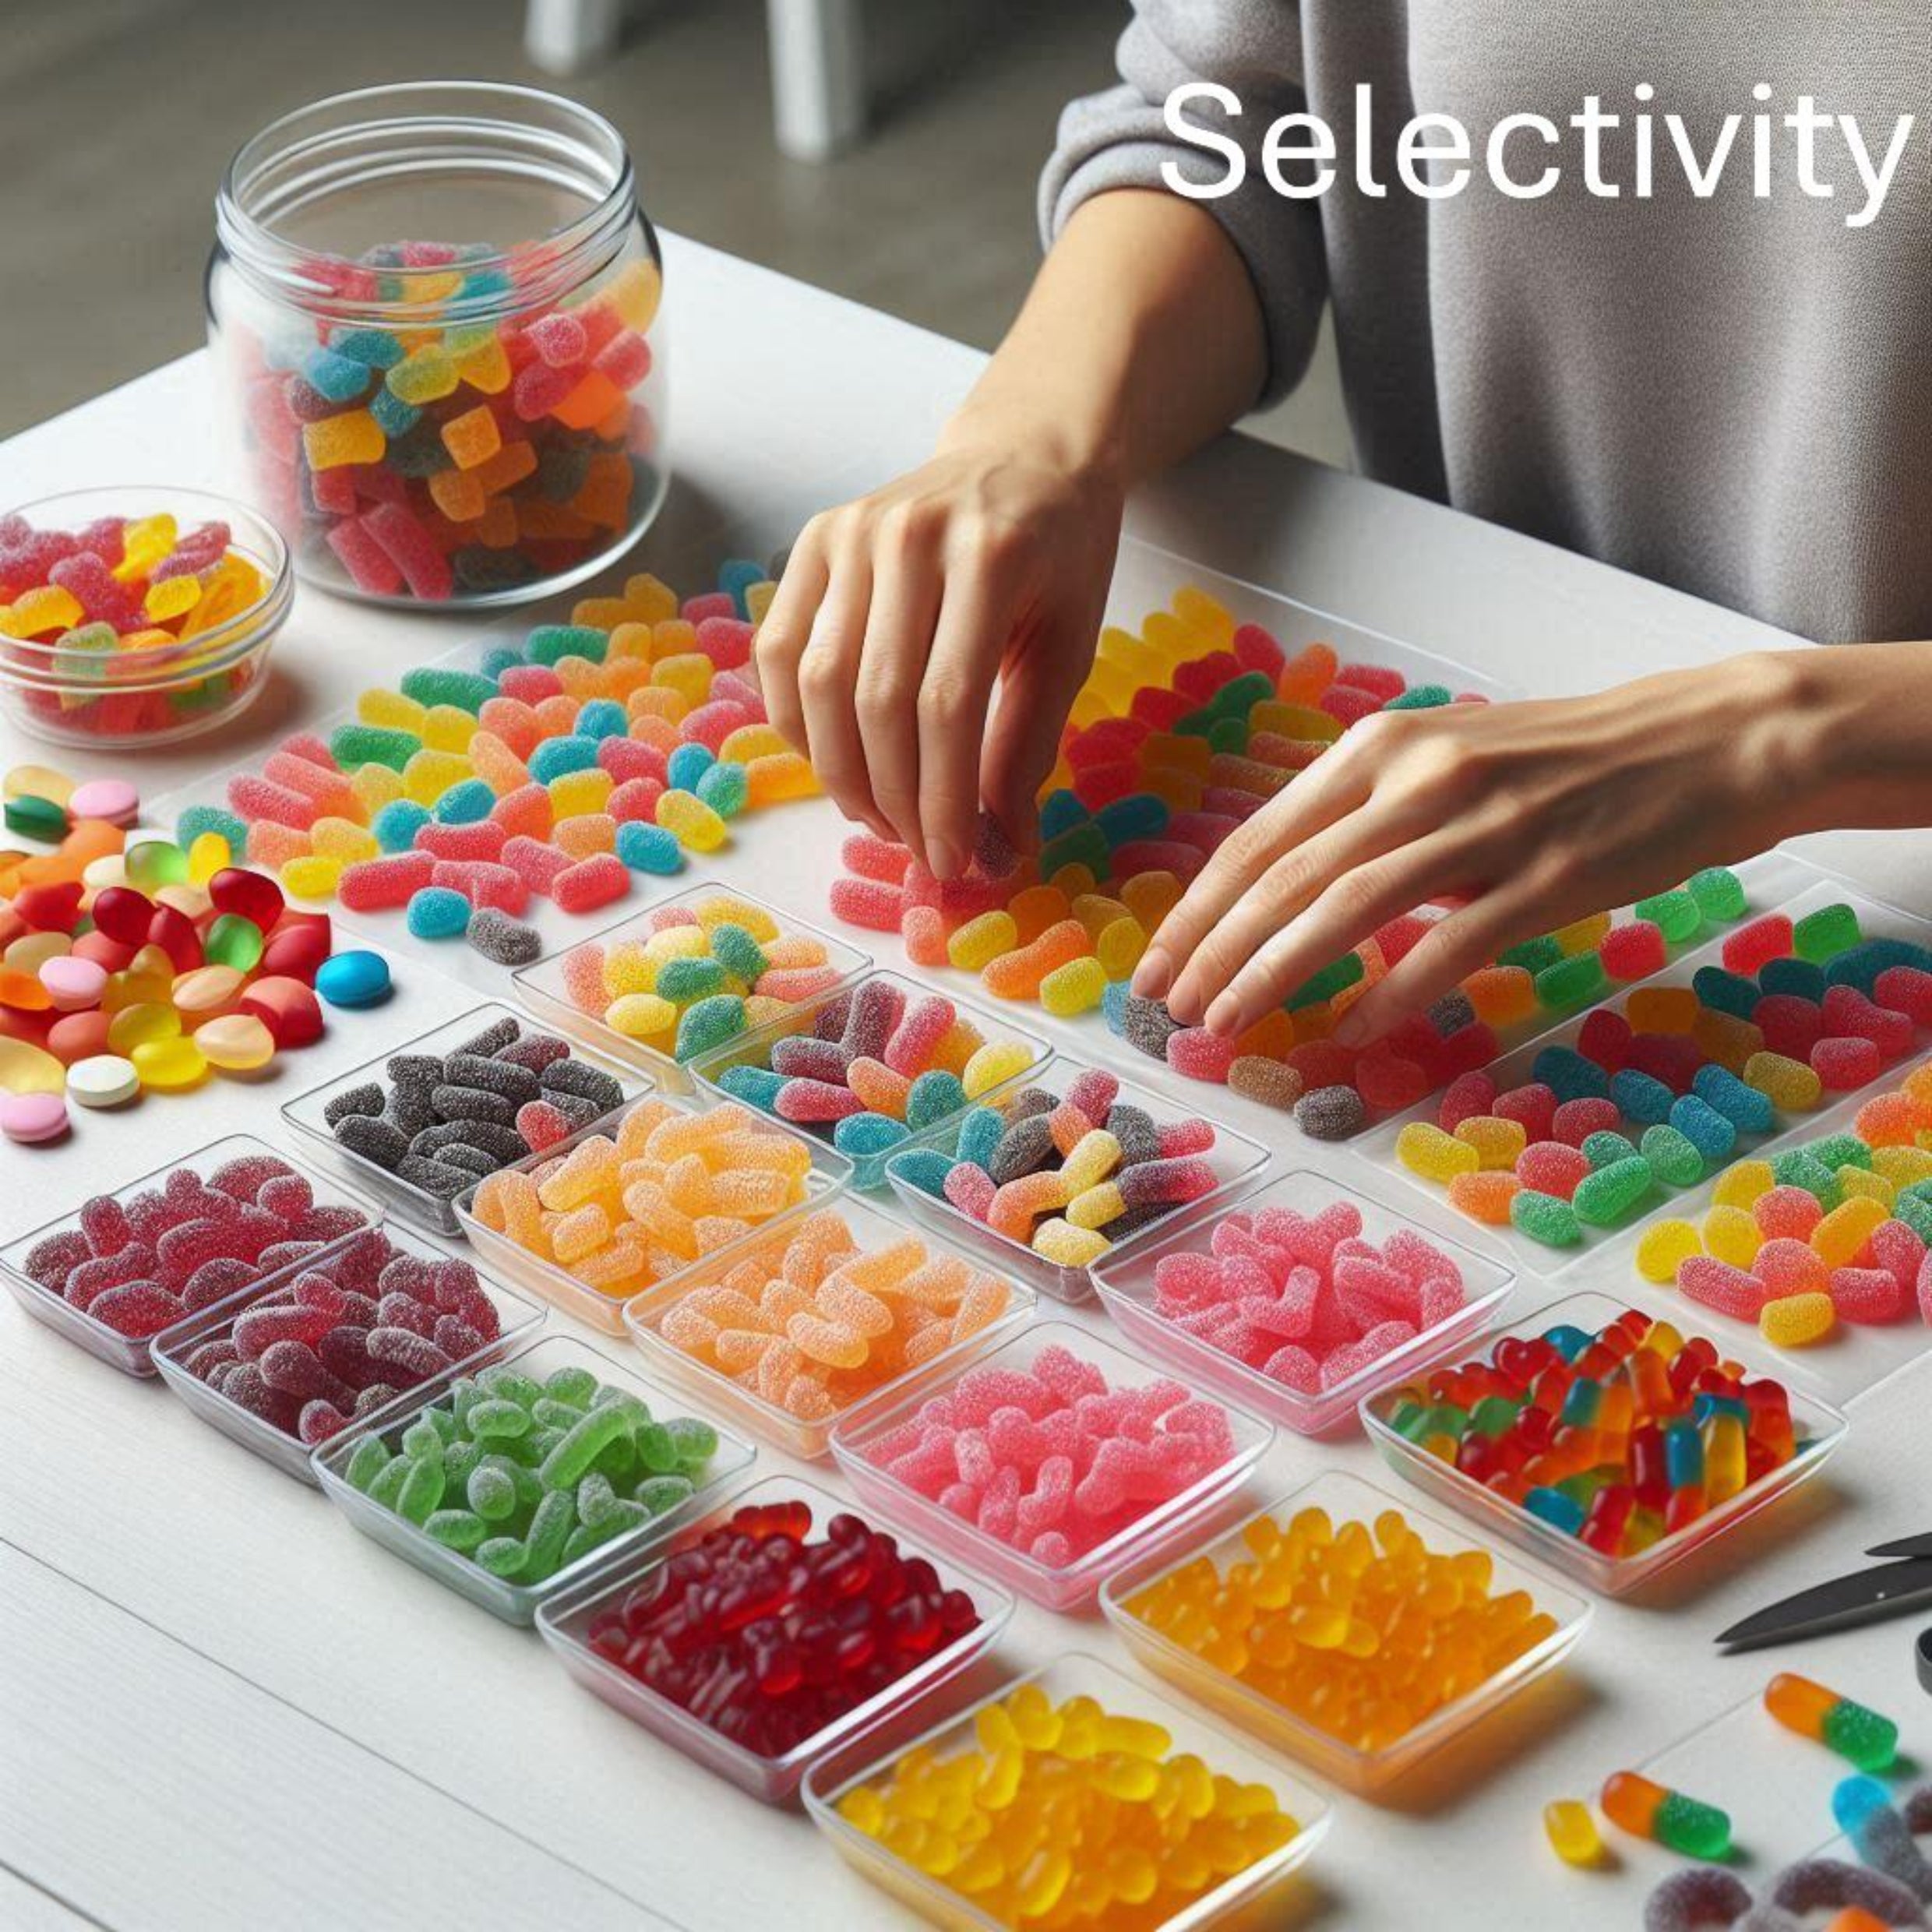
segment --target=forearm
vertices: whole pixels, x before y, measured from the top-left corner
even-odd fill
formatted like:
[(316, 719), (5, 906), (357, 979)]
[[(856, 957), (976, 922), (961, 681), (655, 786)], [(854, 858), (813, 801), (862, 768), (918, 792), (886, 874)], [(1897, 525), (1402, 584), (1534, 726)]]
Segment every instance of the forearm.
[(1843, 647), (1777, 654), (1790, 682), (1792, 709), (1799, 753), (1817, 777), (1793, 802), (1804, 820), (1788, 828), (1789, 834), (1836, 829), (1932, 828), (1932, 640)]
[(1100, 474), (1125, 491), (1224, 429), (1253, 404), (1265, 379), (1267, 356), (1260, 304), (1239, 255), (1211, 214), (1180, 197), (1158, 191), (1122, 190), (1098, 195), (1077, 210), (1047, 256), (1024, 308), (985, 372), (949, 427), (941, 446), (1017, 437), (1074, 472)]

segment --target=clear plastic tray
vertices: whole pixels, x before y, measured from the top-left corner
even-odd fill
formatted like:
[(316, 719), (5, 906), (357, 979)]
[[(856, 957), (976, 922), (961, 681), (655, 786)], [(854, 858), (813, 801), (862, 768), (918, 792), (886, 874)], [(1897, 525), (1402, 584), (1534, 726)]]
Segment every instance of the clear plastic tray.
[[(1306, 1763), (1320, 1775), (1359, 1795), (1378, 1790), (1405, 1774), (1422, 1759), (1460, 1736), (1527, 1684), (1554, 1667), (1578, 1643), (1593, 1614), (1592, 1605), (1539, 1571), (1532, 1570), (1377, 1484), (1344, 1472), (1328, 1470), (1280, 1498), (1206, 1546), (1158, 1566), (1141, 1566), (1109, 1579), (1101, 1595), (1103, 1614), (1140, 1661), (1199, 1701)], [(1153, 1627), (1132, 1609), (1133, 1598), (1178, 1569), (1206, 1559), (1225, 1574), (1230, 1563), (1253, 1562), (1243, 1538), (1250, 1524), (1267, 1518), (1284, 1525), (1296, 1513), (1309, 1507), (1326, 1510), (1338, 1528), (1350, 1520), (1370, 1528), (1384, 1510), (1398, 1509), (1435, 1555), (1481, 1551), (1493, 1561), (1492, 1596), (1522, 1589), (1557, 1624), (1551, 1634), (1463, 1696), (1435, 1710), (1400, 1739), (1379, 1749), (1366, 1750), (1341, 1740)]]
[[(447, 1377), (427, 1394), (386, 1409), (372, 1430), (361, 1425), (346, 1430), (314, 1451), (312, 1462), (321, 1487), (358, 1529), (476, 1605), (510, 1624), (528, 1627), (539, 1606), (593, 1577), (601, 1575), (675, 1528), (710, 1508), (756, 1458), (753, 1447), (721, 1427), (718, 1451), (707, 1478), (683, 1505), (598, 1548), (540, 1583), (520, 1584), (497, 1578), (349, 1484), (344, 1472), (358, 1443), (370, 1433), (379, 1433), (393, 1448), (419, 1412), (442, 1397)], [(675, 1394), (635, 1373), (601, 1352), (569, 1338), (542, 1336), (502, 1359), (538, 1380), (566, 1366), (588, 1369), (602, 1385), (619, 1387), (650, 1405), (654, 1416), (668, 1417), (693, 1412)]]
[[(940, 1352), (917, 1368), (908, 1370), (837, 1412), (823, 1419), (802, 1420), (737, 1381), (665, 1341), (658, 1330), (665, 1314), (693, 1291), (716, 1285), (725, 1274), (765, 1249), (781, 1250), (798, 1232), (798, 1217), (788, 1215), (783, 1223), (721, 1256), (712, 1256), (636, 1296), (622, 1306), (623, 1324), (640, 1349), (672, 1378), (689, 1387), (707, 1408), (726, 1414), (747, 1431), (807, 1461), (827, 1455), (833, 1427), (931, 1385), (988, 1351), (1029, 1320), (1037, 1304), (1030, 1289), (1007, 1278), (1010, 1299), (1006, 1312), (985, 1328)], [(904, 1237), (911, 1230), (889, 1211), (850, 1192), (835, 1202), (820, 1202), (844, 1219), (861, 1250), (869, 1252)], [(946, 1253), (947, 1243), (930, 1242), (931, 1249)]]
[(943, 1560), (909, 1544), (902, 1546), (909, 1557), (928, 1556), (943, 1588), (963, 1589), (972, 1598), (982, 1620), (909, 1672), (779, 1756), (763, 1756), (731, 1739), (590, 1648), (587, 1631), (600, 1610), (650, 1578), (668, 1557), (724, 1523), (739, 1509), (802, 1500), (811, 1507), (815, 1537), (830, 1518), (849, 1510), (846, 1502), (813, 1482), (790, 1475), (766, 1478), (721, 1500), (710, 1513), (656, 1543), (645, 1557), (538, 1608), (536, 1628), (577, 1681), (610, 1706), (706, 1768), (768, 1803), (784, 1803), (794, 1795), (809, 1765), (880, 1722), (898, 1718), (966, 1670), (996, 1643), (1013, 1614), (1014, 1599), (986, 1583), (961, 1574)]
[[(1751, 896), (1752, 917), (1781, 911), (1796, 918), (1825, 904), (1842, 901), (1853, 905), (1868, 936), (1898, 936), (1932, 943), (1932, 928), (1913, 929), (1918, 922), (1835, 881), (1821, 880), (1810, 868), (1775, 852), (1737, 869)], [(1557, 1250), (1533, 1240), (1511, 1225), (1494, 1227), (1467, 1220), (1468, 1239), (1505, 1249), (1524, 1271), (1553, 1278), (1569, 1271), (1599, 1249), (1620, 1246), (1652, 1215), (1661, 1199), (1667, 1212), (1695, 1190), (1670, 1190), (1658, 1185), (1640, 1210), (1613, 1229), (1583, 1228), (1583, 1241), (1574, 1248)], [(1689, 986), (1698, 970), (1721, 962), (1725, 936), (1719, 936), (1687, 954), (1648, 980), (1619, 989), (1614, 996), (1585, 1008), (1535, 1039), (1500, 1056), (1485, 1068), (1501, 1091), (1528, 1081), (1536, 1055), (1551, 1045), (1574, 1046), (1591, 1011), (1605, 1007), (1620, 1012), (1636, 987)], [(1446, 1202), (1445, 1190), (1405, 1168), (1395, 1155), (1395, 1141), (1403, 1127), (1416, 1121), (1436, 1122), (1439, 1096), (1381, 1123), (1365, 1141), (1361, 1151), (1373, 1163), (1433, 1201)], [(1740, 1137), (1731, 1160), (1750, 1157), (1795, 1133), (1803, 1133), (1824, 1109), (1807, 1114), (1776, 1113), (1777, 1123), (1768, 1134)], [(1772, 898), (1767, 887), (1774, 883), (1786, 889)]]
[(635, 1066), (649, 1074), (661, 1092), (681, 1095), (693, 1090), (688, 1063), (625, 1035), (575, 1004), (566, 989), (562, 961), (569, 953), (589, 943), (609, 947), (625, 940), (650, 937), (653, 916), (664, 909), (697, 906), (719, 898), (743, 901), (768, 914), (784, 935), (814, 939), (826, 949), (827, 964), (838, 975), (830, 994), (870, 970), (872, 957), (827, 931), (755, 894), (707, 882), (667, 896), (598, 931), (590, 933), (512, 976), (517, 996), (528, 1009), (549, 1025), (598, 1049), (606, 1056)]
[[(596, 1330), (616, 1336), (626, 1333), (626, 1299), (608, 1296), (557, 1265), (481, 1224), (474, 1212), (476, 1187), (457, 1197), (454, 1205), (462, 1235), (500, 1271)], [(728, 1264), (771, 1231), (784, 1228), (846, 1191), (851, 1164), (836, 1151), (767, 1115), (747, 1109), (760, 1123), (806, 1145), (811, 1155), (805, 1200), (784, 1210), (748, 1234), (696, 1260), (654, 1285), (647, 1295), (696, 1285), (696, 1271)], [(591, 1134), (612, 1133), (642, 1098), (654, 1099), (686, 1114), (708, 1112), (717, 1102), (646, 1095), (549, 1148), (508, 1166), (526, 1172), (566, 1154)]]
[[(122, 1373), (142, 1377), (157, 1373), (151, 1352), (160, 1335), (138, 1338), (122, 1335), (34, 1281), (26, 1271), (26, 1257), (44, 1239), (79, 1224), (76, 1208), (0, 1248), (0, 1275), (26, 1313)], [(340, 1184), (282, 1151), (249, 1134), (232, 1134), (207, 1144), (108, 1192), (118, 1200), (124, 1201), (178, 1169), (188, 1166), (205, 1177), (227, 1161), (249, 1155), (267, 1155), (283, 1162), (309, 1181), (317, 1204), (347, 1206), (364, 1214), (371, 1226), (382, 1224), (383, 1211), (375, 1201)], [(211, 1313), (271, 1287), (315, 1257), (260, 1278), (211, 1306)], [(340, 1242), (329, 1243), (318, 1253), (330, 1252)]]
[[(858, 1494), (894, 1522), (905, 1524), (934, 1548), (1050, 1609), (1066, 1612), (1092, 1602), (1105, 1577), (1126, 1564), (1144, 1561), (1176, 1546), (1235, 1494), (1274, 1437), (1269, 1425), (1218, 1397), (1208, 1398), (1227, 1411), (1235, 1445), (1232, 1456), (1177, 1495), (1150, 1509), (1125, 1528), (1063, 1567), (1053, 1568), (950, 1513), (869, 1458), (869, 1447), (911, 1417), (919, 1404), (947, 1391), (958, 1378), (957, 1373), (887, 1407), (872, 1408), (832, 1432), (833, 1454)], [(970, 1366), (1028, 1371), (1044, 1349), (1056, 1344), (1100, 1369), (1111, 1388), (1179, 1378), (1078, 1326), (1050, 1320), (1035, 1323)]]
[[(544, 1030), (533, 1024), (529, 1015), (494, 1002), (477, 1007), (428, 1031), (393, 1045), (387, 1052), (296, 1097), (281, 1109), (284, 1119), (326, 1164), (379, 1197), (397, 1215), (418, 1229), (451, 1239), (462, 1232), (453, 1201), (436, 1198), (344, 1146), (335, 1138), (325, 1116), (327, 1104), (338, 1095), (373, 1080), (387, 1088), (386, 1063), (396, 1055), (414, 1052), (445, 1055), (500, 1019), (513, 1019), (527, 1035)], [(650, 1091), (650, 1082), (633, 1068), (573, 1045), (573, 1056), (608, 1074), (620, 1084), (626, 1104)]]
[[(156, 1338), (154, 1365), (171, 1389), (197, 1416), (289, 1475), (312, 1486), (317, 1482), (312, 1447), (242, 1408), (191, 1372), (188, 1359), (201, 1344), (227, 1336), (235, 1320), (250, 1308), (287, 1299), (289, 1278), (304, 1271), (298, 1267), (277, 1278), (284, 1285), (265, 1291), (248, 1291), (243, 1297), (189, 1317)], [(480, 1284), (499, 1311), (499, 1338), (452, 1364), (450, 1369), (357, 1420), (356, 1430), (377, 1426), (393, 1411), (421, 1407), (425, 1388), (446, 1387), (450, 1379), (503, 1358), (545, 1320), (543, 1310), (488, 1278), (478, 1270)], [(425, 1260), (453, 1259), (448, 1250), (391, 1223), (380, 1231), (395, 1247)]]
[[(1702, 1516), (1634, 1555), (1606, 1557), (1435, 1457), (1392, 1430), (1380, 1411), (1391, 1398), (1387, 1390), (1363, 1398), (1359, 1412), (1370, 1437), (1389, 1465), (1422, 1490), (1492, 1527), (1564, 1574), (1607, 1596), (1619, 1597), (1636, 1589), (1814, 1475), (1844, 1438), (1849, 1426), (1842, 1413), (1789, 1384), (1781, 1365), (1767, 1368), (1762, 1352), (1726, 1348), (1723, 1359), (1739, 1360), (1751, 1375), (1786, 1381), (1793, 1426), (1802, 1443), (1795, 1457)], [(1562, 1298), (1511, 1324), (1493, 1338), (1532, 1337), (1564, 1324), (1599, 1331), (1628, 1306), (1671, 1322), (1688, 1338), (1702, 1330), (1649, 1296), (1620, 1298), (1578, 1292)]]
[[(931, 996), (936, 989), (894, 973), (874, 971), (850, 982), (844, 989), (795, 1008), (791, 1016), (752, 1031), (692, 1063), (689, 1070), (700, 1088), (724, 1099), (735, 1098), (719, 1084), (721, 1077), (730, 1068), (746, 1064), (768, 1068), (772, 1047), (781, 1038), (810, 1031), (826, 1006), (879, 980), (891, 985), (909, 999)], [(977, 1027), (987, 1042), (1016, 1041), (1027, 1048), (1033, 1058), (1017, 1075), (967, 1103), (971, 1105), (997, 1100), (1010, 1091), (1035, 1081), (1052, 1055), (1052, 1049), (1042, 1038), (1004, 1017), (947, 992), (960, 1017)], [(885, 1165), (890, 1155), (911, 1143), (904, 1141), (883, 1153), (855, 1159), (853, 1185), (869, 1192), (885, 1186)], [(922, 1128), (915, 1141), (942, 1129), (965, 1109)], [(830, 1133), (812, 1135), (830, 1145)]]
[[(1040, 1293), (1069, 1304), (1086, 1300), (1093, 1293), (1095, 1271), (1160, 1236), (1178, 1215), (1225, 1199), (1231, 1191), (1254, 1180), (1271, 1158), (1268, 1148), (1220, 1121), (1215, 1121), (1215, 1144), (1200, 1156), (1217, 1175), (1214, 1190), (1124, 1239), (1091, 1265), (1070, 1266), (1057, 1264), (908, 1181), (894, 1169), (898, 1150), (886, 1161), (886, 1177), (902, 1209), (914, 1220), (947, 1236), (962, 1249), (982, 1257), (989, 1266), (1018, 1274)], [(1123, 1078), (1119, 1084), (1119, 1100), (1144, 1109), (1162, 1127), (1198, 1118), (1183, 1107)], [(1045, 1085), (1059, 1098), (1088, 1068), (1084, 1063), (1056, 1056), (1051, 1084), (1028, 1081), (1027, 1086)], [(916, 1137), (916, 1147), (954, 1154), (963, 1116)], [(1023, 1089), (1015, 1088), (1004, 1095), (1009, 1104)]]
[[(1435, 1224), (1455, 1218), (1443, 1211), (1398, 1213), (1383, 1203), (1312, 1169), (1296, 1169), (1232, 1197), (1198, 1204), (1170, 1222), (1102, 1258), (1095, 1268), (1095, 1284), (1110, 1319), (1138, 1346), (1211, 1388), (1301, 1435), (1317, 1436), (1355, 1426), (1359, 1401), (1368, 1392), (1425, 1368), (1465, 1345), (1496, 1319), (1516, 1278), (1512, 1270), (1469, 1249)], [(1155, 1309), (1156, 1269), (1170, 1253), (1205, 1251), (1215, 1225), (1229, 1215), (1282, 1206), (1309, 1215), (1345, 1200), (1361, 1212), (1363, 1238), (1379, 1245), (1399, 1229), (1411, 1228), (1449, 1255), (1461, 1271), (1468, 1299), (1452, 1316), (1331, 1387), (1309, 1395), (1275, 1380), (1179, 1327)]]
[[(1040, 1669), (1006, 1683), (964, 1712), (935, 1726), (907, 1747), (946, 1759), (973, 1745), (976, 1714), (1025, 1684), (1036, 1684), (1056, 1704), (1077, 1695), (1094, 1698), (1109, 1713), (1156, 1722), (1170, 1735), (1175, 1750), (1197, 1755), (1213, 1772), (1245, 1784), (1263, 1784), (1301, 1828), (1275, 1852), (1196, 1896), (1147, 1932), (1184, 1932), (1220, 1923), (1241, 1907), (1259, 1901), (1314, 1852), (1330, 1822), (1332, 1810), (1327, 1798), (1248, 1743), (1092, 1656), (1072, 1650)], [(817, 1761), (807, 1773), (803, 1786), (804, 1804), (815, 1823), (849, 1864), (928, 1921), (957, 1932), (999, 1932), (1002, 1925), (964, 1895), (915, 1867), (845, 1821), (837, 1807), (849, 1790), (884, 1776), (905, 1751), (896, 1747), (880, 1754), (876, 1738)], [(1257, 1906), (1252, 1924), (1266, 1923), (1265, 1912)]]
[[(1631, 1240), (1594, 1251), (1572, 1278), (1574, 1283), (1614, 1294), (1629, 1292), (1675, 1303), (1721, 1344), (1733, 1335), (1762, 1347), (1796, 1382), (1819, 1392), (1828, 1401), (1850, 1408), (1932, 1353), (1932, 1329), (1914, 1307), (1900, 1320), (1884, 1324), (1839, 1322), (1824, 1340), (1803, 1349), (1779, 1349), (1761, 1340), (1755, 1322), (1744, 1322), (1679, 1294), (1673, 1284), (1650, 1283), (1637, 1271), (1636, 1248), (1650, 1225), (1663, 1218), (1683, 1218), (1701, 1227), (1722, 1176), (1735, 1160), (1718, 1169), (1695, 1190), (1676, 1197), (1631, 1225)], [(1910, 1059), (1888, 1069), (1881, 1081), (1804, 1119), (1802, 1124), (1736, 1158), (1767, 1158), (1851, 1128), (1860, 1111), (1878, 1093), (1895, 1090), (1916, 1067), (1932, 1062)]]

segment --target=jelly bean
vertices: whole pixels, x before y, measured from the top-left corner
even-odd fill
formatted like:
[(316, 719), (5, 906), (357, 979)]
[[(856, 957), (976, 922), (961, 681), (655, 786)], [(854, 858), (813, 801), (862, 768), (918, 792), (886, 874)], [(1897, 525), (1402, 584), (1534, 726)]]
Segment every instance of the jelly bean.
[(1727, 1856), (1731, 1845), (1729, 1819), (1721, 1810), (1630, 1772), (1612, 1773), (1603, 1786), (1599, 1800), (1605, 1814), (1620, 1828), (1636, 1836), (1648, 1839), (1683, 1856), (1718, 1861)]
[(0, 1133), (15, 1143), (29, 1145), (48, 1143), (65, 1136), (70, 1120), (65, 1101), (58, 1092), (0, 1092)]
[(387, 996), (392, 985), (389, 964), (381, 954), (364, 950), (335, 954), (318, 966), (313, 982), (316, 993), (328, 1004), (343, 1008), (360, 1008), (379, 1003)]
[(1764, 1694), (1765, 1708), (1778, 1722), (1800, 1736), (1813, 1738), (1866, 1772), (1883, 1772), (1891, 1769), (1896, 1756), (1899, 1733), (1895, 1722), (1813, 1681), (1792, 1673), (1780, 1673), (1772, 1679)]
[(249, 1013), (236, 1013), (210, 1019), (195, 1029), (192, 1042), (210, 1066), (228, 1071), (252, 1071), (268, 1065), (277, 1049), (273, 1035), (260, 1018)]

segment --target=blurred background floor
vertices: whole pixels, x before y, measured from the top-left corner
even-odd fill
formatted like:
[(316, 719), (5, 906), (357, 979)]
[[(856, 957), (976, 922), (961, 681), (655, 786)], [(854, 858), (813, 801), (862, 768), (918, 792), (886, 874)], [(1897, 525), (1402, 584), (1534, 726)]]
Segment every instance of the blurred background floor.
[[(1033, 190), (1063, 100), (1112, 80), (1112, 44), (1127, 15), (1124, 0), (868, 0), (865, 14), (872, 115), (869, 136), (853, 152), (823, 165), (785, 160), (773, 143), (763, 0), (634, 0), (620, 53), (598, 69), (559, 83), (537, 72), (523, 55), (521, 0), (334, 0), (325, 9), (278, 0), (0, 0), (0, 178), (9, 184), (0, 234), (9, 268), (0, 375), (0, 434), (40, 420), (199, 344), (204, 333), (201, 291), (218, 177), (236, 146), (273, 117), (328, 93), (381, 82), (459, 75), (557, 86), (607, 115), (629, 139), (653, 219), (706, 242), (983, 348), (996, 344), (1038, 259)], [(1345, 466), (1349, 446), (1327, 336), (1298, 395), (1252, 425), (1269, 439)]]

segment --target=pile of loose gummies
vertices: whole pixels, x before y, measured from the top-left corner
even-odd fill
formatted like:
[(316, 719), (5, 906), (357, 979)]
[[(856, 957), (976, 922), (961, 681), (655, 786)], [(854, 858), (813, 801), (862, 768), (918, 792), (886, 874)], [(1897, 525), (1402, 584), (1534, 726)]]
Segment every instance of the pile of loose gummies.
[(1261, 626), (1243, 623), (1198, 587), (1183, 587), (1135, 634), (1104, 632), (1093, 673), (1076, 703), (1041, 806), (1038, 854), (1024, 859), (990, 822), (964, 876), (940, 883), (901, 847), (866, 833), (848, 838), (830, 906), (848, 923), (901, 934), (914, 961), (978, 972), (988, 992), (1067, 1016), (1101, 1008), (1114, 1032), (1187, 1077), (1224, 1084), (1246, 1097), (1288, 1110), (1311, 1136), (1345, 1138), (1373, 1116), (1400, 1111), (1501, 1052), (1505, 1033), (1584, 1007), (1613, 985), (1656, 972), (1676, 950), (1743, 915), (1746, 897), (1734, 876), (1717, 870), (1638, 904), (1627, 919), (1601, 914), (1511, 948), (1433, 1007), (1364, 1049), (1345, 1049), (1330, 1037), (1335, 1021), (1426, 933), (1431, 920), (1421, 912), (1391, 920), (1354, 952), (1324, 968), (1236, 1038), (1178, 1024), (1159, 1002), (1133, 996), (1127, 982), (1159, 923), (1227, 836), (1366, 716), (1485, 700), (1439, 684), (1411, 685), (1393, 668), (1341, 661), (1330, 645), (1311, 643), (1292, 658)]

